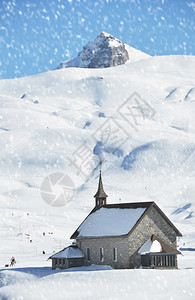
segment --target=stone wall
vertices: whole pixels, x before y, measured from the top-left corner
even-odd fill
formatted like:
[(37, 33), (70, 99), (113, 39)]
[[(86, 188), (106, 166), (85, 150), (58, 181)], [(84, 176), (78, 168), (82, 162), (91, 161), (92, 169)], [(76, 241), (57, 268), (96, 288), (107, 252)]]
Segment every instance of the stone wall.
[[(85, 264), (89, 264), (108, 265), (112, 266), (114, 268), (129, 268), (129, 244), (128, 237), (110, 237), (108, 238), (102, 238), (94, 239), (96, 238), (85, 239), (81, 239), (77, 240), (77, 244), (80, 249), (82, 250), (86, 257), (87, 259), (87, 248), (90, 248), (90, 260), (88, 263), (85, 259)], [(104, 260), (102, 263), (100, 260), (100, 248), (103, 247), (104, 251)], [(117, 249), (117, 261), (113, 261), (114, 256), (113, 253), (115, 246)]]
[(52, 261), (52, 269), (56, 269), (57, 268), (61, 269), (65, 269), (73, 267), (79, 267), (84, 265), (84, 258), (71, 258), (69, 259), (65, 258), (61, 258), (60, 261), (61, 259), (61, 264), (59, 263), (59, 258), (53, 258)]
[(132, 266), (139, 267), (141, 264), (141, 256), (136, 254), (139, 249), (149, 237), (153, 234), (160, 238), (161, 239), (168, 244), (175, 248), (176, 248), (176, 234), (172, 227), (167, 222), (156, 209), (155, 207), (152, 207), (130, 235), (129, 238), (129, 242), (130, 246), (129, 249), (130, 263), (130, 267), (134, 267)]
[(69, 267), (69, 264), (67, 259), (62, 259), (61, 257), (61, 265), (59, 262), (59, 258), (53, 258), (52, 261), (52, 269), (56, 269), (57, 268), (61, 269), (65, 269)]
[(70, 258), (72, 259), (68, 259), (68, 266), (69, 268), (74, 267), (79, 267), (84, 265), (84, 258)]
[[(77, 243), (78, 247), (82, 250), (87, 258), (87, 248), (90, 248), (90, 260), (88, 263), (85, 259), (85, 265), (92, 264), (96, 264), (109, 265), (115, 268), (138, 268), (141, 264), (141, 256), (137, 254), (138, 250), (151, 235), (154, 234), (165, 242), (170, 245), (176, 249), (176, 234), (173, 228), (167, 222), (157, 210), (155, 207), (152, 207), (140, 222), (135, 228), (132, 233), (127, 236), (122, 237), (94, 238), (77, 239)], [(104, 249), (104, 260), (102, 263), (100, 260), (100, 249), (102, 246)], [(117, 247), (117, 260), (115, 263), (113, 260), (113, 251), (114, 247)]]

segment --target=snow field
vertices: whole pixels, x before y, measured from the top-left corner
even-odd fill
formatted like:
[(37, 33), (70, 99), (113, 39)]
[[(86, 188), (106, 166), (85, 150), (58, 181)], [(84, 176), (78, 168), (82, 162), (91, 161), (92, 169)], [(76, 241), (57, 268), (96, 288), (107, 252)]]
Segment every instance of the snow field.
[[(81, 299), (108, 299), (129, 298), (129, 294), (135, 299), (194, 299), (194, 251), (184, 251), (189, 248), (195, 249), (195, 225), (194, 221), (195, 191), (194, 185), (195, 167), (195, 131), (194, 80), (195, 60), (193, 56), (154, 57), (108, 69), (63, 69), (13, 80), (0, 80), (0, 87), (0, 240), (0, 252), (1, 282), (2, 286), (0, 294), (3, 299), (53, 299), (54, 291), (59, 299), (70, 299), (78, 298), (77, 290)], [(178, 246), (184, 248), (183, 256), (179, 257), (179, 270), (166, 271), (150, 270), (118, 270), (63, 272), (51, 271), (51, 262), (46, 259), (55, 251), (61, 250), (70, 244), (69, 237), (92, 209), (95, 203), (93, 196), (97, 190), (99, 163), (100, 157), (104, 160), (102, 171), (104, 188), (108, 196), (108, 203), (144, 201), (155, 201), (175, 225), (184, 235), (178, 242)], [(61, 172), (70, 176), (75, 185), (74, 196), (68, 204), (62, 207), (52, 207), (43, 201), (40, 194), (40, 186), (45, 177), (54, 172)], [(83, 168), (84, 173), (79, 172), (69, 161), (75, 158), (75, 153), (84, 143), (88, 146), (93, 163), (92, 169)], [(102, 136), (102, 144), (97, 153), (93, 153), (105, 121), (109, 121), (112, 130), (113, 120), (119, 124), (118, 133), (122, 141), (118, 147), (107, 135)], [(146, 101), (139, 104), (130, 101), (128, 105), (133, 107), (136, 118), (136, 126), (132, 127), (133, 118), (126, 119), (120, 113), (125, 102), (135, 91)], [(13, 254), (17, 261), (16, 268), (3, 270)], [(129, 133), (125, 142), (126, 133)]]

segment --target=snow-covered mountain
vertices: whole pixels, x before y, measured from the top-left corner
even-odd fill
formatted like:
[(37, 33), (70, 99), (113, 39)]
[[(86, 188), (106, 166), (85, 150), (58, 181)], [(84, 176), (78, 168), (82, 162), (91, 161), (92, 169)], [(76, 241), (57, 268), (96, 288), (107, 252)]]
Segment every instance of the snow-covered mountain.
[(111, 67), (127, 63), (128, 62), (134, 62), (143, 59), (149, 58), (150, 56), (136, 49), (125, 44), (118, 39), (114, 37), (110, 34), (105, 32), (101, 32), (94, 41), (89, 42), (88, 44), (84, 46), (82, 51), (78, 53), (78, 57), (62, 63), (56, 68), (58, 69), (70, 67), (87, 68), (104, 68)]
[[(102, 160), (102, 174), (105, 191), (108, 195), (108, 203), (146, 201), (155, 201), (176, 226), (184, 234), (177, 244), (184, 249), (195, 248), (195, 223), (194, 219), (195, 201), (195, 188), (194, 184), (195, 168), (195, 56), (162, 56), (148, 58), (114, 67), (93, 69), (87, 68), (67, 68), (18, 79), (0, 81), (0, 222), (1, 229), (0, 238), (0, 263), (2, 268), (14, 254), (17, 258), (18, 267), (50, 265), (46, 260), (53, 251), (57, 251), (70, 244), (69, 237), (94, 206), (94, 195), (97, 189), (99, 164)], [(56, 172), (64, 174), (72, 180), (75, 188), (68, 202), (56, 207), (55, 202), (43, 201), (40, 190), (46, 177)], [(187, 257), (179, 256), (179, 266), (183, 268), (194, 267), (192, 252)], [(183, 270), (181, 276), (174, 274), (176, 279), (194, 275), (194, 270)], [(54, 185), (49, 195), (60, 193)], [(12, 273), (14, 280), (19, 280), (16, 274)], [(155, 298), (161, 286), (154, 291)], [(10, 279), (5, 272), (4, 281)], [(183, 281), (178, 281), (181, 285), (183, 295)], [(167, 278), (166, 274), (159, 273), (163, 278)], [(22, 290), (17, 289), (17, 296)], [(151, 289), (147, 295), (151, 297)]]

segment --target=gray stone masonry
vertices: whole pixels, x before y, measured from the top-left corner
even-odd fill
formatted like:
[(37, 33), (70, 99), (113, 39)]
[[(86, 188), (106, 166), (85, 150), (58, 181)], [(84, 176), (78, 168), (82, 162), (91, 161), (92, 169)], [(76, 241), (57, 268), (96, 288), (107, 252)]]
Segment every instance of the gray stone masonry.
[(60, 261), (59, 258), (53, 258), (52, 261), (52, 269), (60, 268), (61, 269), (65, 269), (73, 267), (79, 267), (84, 265), (84, 258), (71, 258), (69, 259), (65, 258), (61, 258), (61, 264), (58, 262)]
[(130, 244), (129, 251), (130, 263), (130, 267), (139, 267), (141, 263), (141, 256), (136, 254), (139, 249), (148, 238), (153, 234), (160, 238), (161, 239), (168, 244), (176, 249), (176, 234), (174, 230), (169, 224), (161, 215), (156, 209), (155, 207), (152, 207), (149, 211), (144, 217), (138, 225), (129, 236), (129, 246)]
[[(141, 256), (137, 254), (138, 250), (151, 235), (154, 234), (165, 242), (170, 245), (176, 249), (176, 233), (169, 223), (163, 218), (161, 214), (157, 211), (155, 207), (152, 207), (146, 214), (143, 218), (135, 228), (129, 235), (125, 236), (110, 237), (98, 238), (77, 238), (76, 242), (79, 248), (82, 250), (87, 258), (87, 248), (90, 248), (90, 260), (88, 263), (85, 258), (85, 265), (92, 264), (96, 264), (109, 265), (115, 268), (138, 268), (141, 264)], [(100, 249), (102, 246), (104, 249), (104, 260), (102, 263), (100, 260)], [(115, 263), (113, 260), (113, 251), (114, 247), (117, 247), (117, 260)]]
[[(77, 238), (77, 243), (78, 247), (83, 251), (87, 258), (87, 248), (90, 248), (90, 260), (88, 263), (85, 259), (85, 264), (87, 265), (89, 264), (108, 265), (112, 266), (114, 268), (127, 268), (127, 266), (129, 259), (129, 243), (127, 235), (126, 237), (116, 237), (100, 238), (78, 239)], [(100, 260), (100, 248), (103, 247), (104, 249), (104, 260), (102, 263)], [(113, 250), (116, 246), (117, 248), (117, 260), (115, 263), (113, 260)]]

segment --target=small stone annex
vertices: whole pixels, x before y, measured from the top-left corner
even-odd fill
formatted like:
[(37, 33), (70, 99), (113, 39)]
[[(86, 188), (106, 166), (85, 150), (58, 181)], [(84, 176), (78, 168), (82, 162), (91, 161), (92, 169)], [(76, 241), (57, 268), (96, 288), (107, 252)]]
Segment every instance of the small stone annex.
[(52, 261), (52, 269), (58, 268), (63, 269), (93, 264), (102, 265), (109, 265), (114, 268), (137, 268), (141, 267), (150, 268), (177, 268), (177, 255), (181, 253), (177, 249), (177, 237), (182, 235), (179, 231), (156, 204), (155, 202), (142, 202), (111, 204), (107, 204), (107, 195), (104, 190), (102, 181), (101, 170), (100, 172), (98, 189), (95, 195), (95, 206), (89, 214), (72, 235), (70, 239), (75, 239), (72, 245), (49, 257)]

